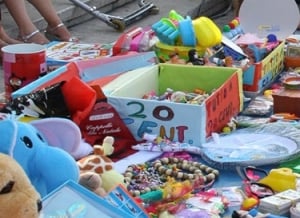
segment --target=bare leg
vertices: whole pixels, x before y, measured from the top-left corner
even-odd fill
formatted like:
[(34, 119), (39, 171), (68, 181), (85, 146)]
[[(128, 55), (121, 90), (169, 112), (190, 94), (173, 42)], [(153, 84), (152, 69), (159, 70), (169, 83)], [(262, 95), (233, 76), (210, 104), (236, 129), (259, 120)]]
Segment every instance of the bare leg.
[(4, 29), (1, 23), (0, 25), (0, 39), (6, 43), (9, 44), (14, 44), (22, 42), (18, 40), (16, 40), (14, 39), (9, 36), (8, 35)]
[(56, 35), (60, 40), (64, 41), (68, 41), (71, 37), (71, 35), (66, 26), (62, 25), (62, 22), (56, 11), (56, 10), (53, 5), (51, 0), (29, 0), (29, 1), (39, 12), (44, 18), (48, 24), (47, 30), (46, 31), (52, 35)]
[(0, 43), (0, 47), (2, 48), (4, 44), (13, 44), (20, 43), (20, 41), (14, 39), (9, 36), (4, 29), (1, 22), (2, 18), (2, 14), (0, 9), (0, 39), (1, 39)]
[[(33, 42), (41, 44), (45, 44), (49, 42), (49, 41), (44, 35), (39, 32), (35, 32), (37, 29), (31, 20), (31, 19), (28, 14), (25, 5), (25, 1), (23, 0), (4, 0), (4, 2), (11, 15), (19, 28), (19, 31), (20, 39), (26, 42)], [(32, 33), (36, 33), (34, 34), (32, 36)], [(41, 1), (42, 3), (45, 1)]]
[(243, 2), (243, 0), (232, 0), (233, 2), (233, 4), (234, 16), (237, 17), (239, 16), (239, 13), (240, 7)]

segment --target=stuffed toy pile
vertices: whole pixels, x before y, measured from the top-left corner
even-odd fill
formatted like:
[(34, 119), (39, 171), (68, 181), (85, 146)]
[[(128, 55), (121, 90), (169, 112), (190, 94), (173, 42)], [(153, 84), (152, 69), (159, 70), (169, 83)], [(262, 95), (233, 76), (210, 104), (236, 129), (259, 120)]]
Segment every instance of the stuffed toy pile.
[(70, 120), (63, 118), (45, 118), (38, 120), (32, 121), (28, 123), (23, 122), (12, 119), (5, 119), (0, 121), (0, 152), (11, 156), (21, 165), (31, 182), (39, 193), (43, 197), (50, 193), (68, 180), (72, 180), (78, 183), (79, 177), (79, 168), (76, 162), (76, 159), (87, 155), (92, 151), (92, 147), (82, 142), (80, 131), (77, 125)]
[(0, 218), (39, 218), (39, 213), (42, 208), (42, 204), (41, 199), (39, 194), (31, 183), (29, 179), (26, 174), (22, 168), (13, 158), (6, 154), (0, 153)]

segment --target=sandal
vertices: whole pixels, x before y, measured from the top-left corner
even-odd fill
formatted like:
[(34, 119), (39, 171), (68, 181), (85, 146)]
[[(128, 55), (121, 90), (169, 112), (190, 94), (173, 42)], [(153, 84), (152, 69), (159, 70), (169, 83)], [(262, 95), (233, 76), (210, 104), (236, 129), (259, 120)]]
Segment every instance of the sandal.
[(44, 44), (48, 44), (49, 42), (49, 41), (46, 37), (41, 34), (39, 30), (36, 30), (27, 35), (21, 36), (23, 35), (21, 35), (17, 38), (25, 43), (33, 43)]
[[(45, 31), (45, 35), (49, 40), (54, 41), (59, 41), (74, 42), (78, 42), (79, 40), (78, 38), (70, 36), (69, 38), (69, 33), (64, 24), (65, 23), (61, 23), (56, 26), (52, 28), (48, 27), (47, 28)], [(63, 35), (67, 35), (67, 38), (63, 36)]]

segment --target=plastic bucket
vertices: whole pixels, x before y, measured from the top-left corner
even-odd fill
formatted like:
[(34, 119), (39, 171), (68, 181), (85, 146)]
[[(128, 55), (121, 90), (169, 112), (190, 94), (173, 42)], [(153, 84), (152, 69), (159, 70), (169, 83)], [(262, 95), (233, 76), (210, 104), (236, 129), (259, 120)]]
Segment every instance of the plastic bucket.
[(47, 73), (46, 54), (46, 47), (42, 45), (31, 43), (22, 43), (20, 44), (8, 45), (2, 48), (3, 58), (3, 66), (5, 93), (7, 99), (10, 99), (11, 93), (16, 90), (27, 85), (41, 76)]

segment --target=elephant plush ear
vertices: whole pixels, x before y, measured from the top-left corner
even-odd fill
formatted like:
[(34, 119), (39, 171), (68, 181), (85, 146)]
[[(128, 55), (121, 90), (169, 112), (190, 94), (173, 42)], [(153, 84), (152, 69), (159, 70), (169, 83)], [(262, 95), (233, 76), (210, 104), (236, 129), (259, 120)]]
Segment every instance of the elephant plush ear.
[(49, 145), (63, 149), (76, 159), (81, 158), (90, 154), (93, 150), (92, 146), (84, 142), (83, 143), (81, 132), (78, 126), (71, 120), (64, 118), (52, 117), (50, 118), (45, 118), (38, 120), (31, 121), (30, 124), (34, 126), (44, 137), (47, 141)]
[(0, 144), (0, 152), (3, 153), (13, 156), (13, 151), (16, 143), (17, 129), (17, 125), (15, 121), (8, 119), (4, 119), (6, 120), (0, 120), (0, 139), (1, 137)]

